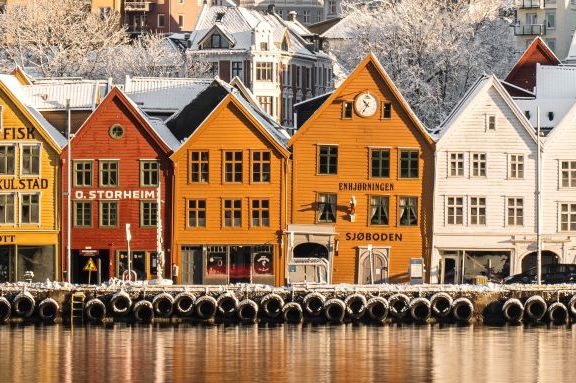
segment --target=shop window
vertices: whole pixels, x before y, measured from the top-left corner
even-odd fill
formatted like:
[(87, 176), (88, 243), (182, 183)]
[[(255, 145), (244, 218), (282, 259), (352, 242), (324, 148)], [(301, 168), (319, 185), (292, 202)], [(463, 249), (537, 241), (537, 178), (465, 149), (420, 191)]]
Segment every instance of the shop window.
[(447, 204), (446, 208), (447, 214), (447, 224), (452, 225), (463, 225), (464, 197), (447, 197)]
[(105, 187), (115, 187), (119, 186), (119, 180), (118, 176), (119, 170), (119, 161), (102, 160), (104, 161), (100, 161), (100, 186)]
[(74, 161), (74, 187), (91, 187), (93, 178), (93, 163), (91, 160), (87, 161), (84, 160), (80, 161)]
[(337, 175), (338, 155), (338, 146), (326, 146), (322, 145), (318, 147), (318, 174), (323, 175)]
[(523, 226), (523, 215), (524, 217), (523, 210), (524, 207), (523, 202), (523, 198), (507, 198), (507, 219), (508, 225), (514, 225)]
[(400, 150), (400, 178), (418, 178), (418, 160), (419, 154), (418, 150)]
[(336, 204), (337, 198), (336, 194), (330, 194), (321, 193), (318, 194), (317, 209), (317, 222), (332, 223), (336, 222)]
[(227, 254), (226, 247), (222, 246), (207, 246), (207, 274), (212, 275), (227, 275)]
[(572, 188), (576, 187), (576, 161), (561, 161), (561, 172), (560, 170), (561, 178), (561, 186), (564, 188)]
[(140, 162), (140, 182), (142, 187), (159, 186), (159, 174), (160, 166), (158, 161), (152, 160), (145, 160)]
[(118, 203), (115, 201), (100, 201), (100, 206), (99, 213), (100, 211), (99, 222), (99, 227), (118, 227)]
[(510, 253), (501, 251), (466, 251), (462, 253), (464, 258), (463, 262), (462, 283), (473, 283), (478, 275), (483, 275), (487, 277), (489, 281), (499, 283), (506, 277), (510, 275)]
[(449, 175), (452, 177), (459, 177), (464, 176), (464, 153), (450, 153), (449, 156)]
[(472, 177), (486, 177), (486, 171), (487, 167), (486, 162), (486, 153), (472, 153)]
[(510, 154), (509, 157), (509, 179), (524, 179), (524, 155), (520, 154)]
[(74, 211), (73, 223), (74, 227), (92, 227), (92, 201), (73, 201), (74, 207), (73, 213)]
[(256, 151), (252, 153), (252, 182), (270, 182), (271, 155), (271, 153), (267, 151), (265, 152)]
[(470, 225), (486, 225), (486, 197), (470, 197)]
[(392, 109), (392, 104), (389, 102), (383, 102), (382, 105), (382, 119), (391, 119)]
[(143, 227), (154, 227), (157, 225), (158, 211), (158, 206), (156, 201), (140, 201), (140, 225)]
[(40, 224), (40, 196), (39, 192), (34, 194), (21, 194), (21, 213), (20, 222), (23, 224)]
[(239, 183), (242, 182), (243, 166), (243, 155), (242, 151), (225, 151), (224, 154), (224, 161), (225, 181), (230, 183), (235, 182)]
[(259, 81), (272, 81), (273, 79), (272, 73), (273, 67), (273, 63), (271, 62), (256, 62), (256, 80)]
[(251, 226), (254, 227), (270, 227), (270, 209), (269, 200), (251, 200), (251, 215), (252, 219)]
[(209, 179), (209, 152), (205, 151), (194, 151), (190, 153), (190, 182), (195, 183), (208, 183)]
[(262, 245), (260, 246), (254, 246), (253, 251), (253, 265), (255, 274), (264, 275), (269, 275), (273, 274), (273, 259), (272, 246), (268, 245)]
[(15, 145), (0, 145), (0, 175), (15, 175)]
[(373, 149), (370, 151), (371, 159), (371, 178), (388, 178), (390, 175), (390, 151), (387, 149)]
[(15, 214), (15, 194), (0, 194), (0, 224), (14, 224)]
[(206, 227), (206, 200), (188, 200), (188, 210), (187, 214), (188, 220), (188, 227)]
[(389, 196), (370, 196), (370, 225), (389, 225)]
[(39, 281), (54, 280), (55, 276), (55, 265), (54, 246), (46, 245), (48, 246), (17, 246), (17, 278), (19, 279), (23, 278), (26, 272), (30, 271), (34, 273), (33, 281)]
[(560, 206), (560, 231), (576, 231), (576, 203), (562, 203)]
[(417, 197), (399, 197), (399, 226), (414, 226), (418, 225), (418, 202)]
[(35, 144), (33, 145), (22, 145), (21, 153), (22, 155), (22, 162), (21, 175), (40, 175), (40, 144)]
[(223, 209), (223, 227), (241, 227), (242, 210), (241, 212), (242, 205), (242, 201), (238, 199), (239, 200), (224, 200), (223, 203), (224, 208)]

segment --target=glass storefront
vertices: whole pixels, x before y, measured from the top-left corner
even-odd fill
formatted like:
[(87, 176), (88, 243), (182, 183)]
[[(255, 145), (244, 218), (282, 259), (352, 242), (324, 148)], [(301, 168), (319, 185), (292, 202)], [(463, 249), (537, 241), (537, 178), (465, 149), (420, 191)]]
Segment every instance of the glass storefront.
[(440, 283), (473, 283), (477, 277), (482, 276), (493, 282), (499, 283), (506, 277), (510, 275), (510, 269), (511, 251), (496, 251), (488, 250), (484, 251), (468, 250), (460, 250), (458, 251), (445, 251), (441, 252), (441, 269)]
[(54, 280), (55, 276), (55, 249), (53, 245), (14, 245), (10, 246), (0, 246), (0, 282), (11, 282), (24, 280), (25, 273), (29, 271), (33, 273), (33, 281), (39, 281)]
[[(135, 271), (138, 280), (145, 280), (154, 278), (157, 273), (157, 255), (156, 251), (151, 251), (135, 250), (130, 252), (131, 258), (131, 270)], [(123, 273), (128, 270), (128, 254), (127, 250), (117, 251), (116, 268), (118, 278), (122, 278)]]

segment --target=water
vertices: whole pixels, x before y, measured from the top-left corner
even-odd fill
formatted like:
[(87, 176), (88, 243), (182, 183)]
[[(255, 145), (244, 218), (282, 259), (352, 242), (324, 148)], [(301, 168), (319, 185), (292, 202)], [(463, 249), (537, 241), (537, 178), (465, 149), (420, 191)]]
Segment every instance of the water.
[(135, 327), (118, 325), (109, 328), (95, 327), (69, 329), (61, 326), (18, 327), (0, 326), (0, 382), (283, 382), (357, 382), (366, 381), (389, 382), (576, 382), (576, 365), (573, 361), (576, 349), (576, 332), (569, 328), (482, 327), (394, 326), (289, 326), (267, 327), (225, 326)]

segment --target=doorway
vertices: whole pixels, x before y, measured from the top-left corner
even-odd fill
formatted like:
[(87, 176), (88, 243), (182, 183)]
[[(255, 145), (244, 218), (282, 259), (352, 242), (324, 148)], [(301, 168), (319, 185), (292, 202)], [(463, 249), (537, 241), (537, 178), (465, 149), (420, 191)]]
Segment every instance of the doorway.
[(188, 284), (199, 285), (203, 284), (203, 254), (202, 247), (186, 247), (182, 248), (181, 257), (182, 261), (181, 264), (182, 268), (181, 281), (182, 284)]
[(362, 247), (359, 250), (359, 254), (358, 283), (363, 284), (380, 284), (388, 282), (388, 267), (389, 247), (384, 247), (380, 248), (376, 247), (372, 248)]
[[(528, 271), (528, 270), (537, 266), (537, 253), (533, 252), (525, 256), (522, 260), (521, 267), (523, 272)], [(542, 265), (555, 264), (559, 264), (559, 259), (558, 255), (551, 251), (542, 251), (541, 259), (542, 261)]]

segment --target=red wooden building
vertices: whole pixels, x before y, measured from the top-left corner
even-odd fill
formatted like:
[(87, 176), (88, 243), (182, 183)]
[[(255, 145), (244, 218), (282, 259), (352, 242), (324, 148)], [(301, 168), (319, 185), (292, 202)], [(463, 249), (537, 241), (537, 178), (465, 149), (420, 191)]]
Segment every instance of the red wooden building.
[[(127, 267), (128, 249), (126, 224), (130, 224), (132, 269), (137, 273), (139, 279), (153, 279), (157, 271), (157, 222), (158, 202), (157, 193), (160, 189), (163, 248), (166, 255), (166, 270), (170, 271), (170, 243), (171, 234), (167, 223), (171, 222), (172, 165), (169, 156), (180, 143), (161, 121), (149, 118), (117, 88), (114, 88), (82, 126), (71, 140), (72, 178), (71, 206), (72, 210), (71, 235), (72, 281), (78, 283), (88, 283), (89, 273), (83, 270), (91, 258), (98, 271), (90, 274), (91, 284), (121, 276)], [(61, 153), (63, 188), (63, 222), (62, 239), (63, 269), (66, 270), (67, 214), (67, 164), (68, 146)]]

